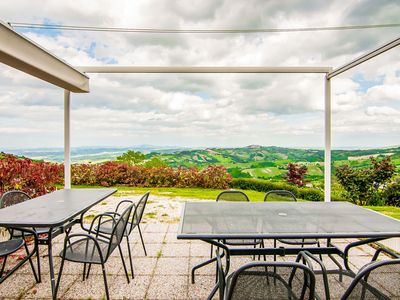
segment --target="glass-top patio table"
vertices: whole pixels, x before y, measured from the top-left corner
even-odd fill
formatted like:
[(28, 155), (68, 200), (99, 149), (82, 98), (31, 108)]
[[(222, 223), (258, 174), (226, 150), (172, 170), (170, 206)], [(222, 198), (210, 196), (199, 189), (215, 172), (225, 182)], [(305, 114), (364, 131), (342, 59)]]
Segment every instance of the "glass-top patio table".
[[(351, 271), (347, 261), (349, 248), (356, 246), (393, 237), (400, 237), (400, 221), (384, 215), (347, 202), (189, 202), (184, 205), (177, 236), (178, 239), (199, 239), (223, 249), (227, 260), (226, 272), (229, 272), (229, 256), (236, 255), (277, 255), (296, 254), (300, 251), (305, 250), (315, 254), (337, 254), (343, 258), (347, 271)], [(308, 238), (327, 239), (327, 245), (323, 247), (290, 247), (268, 248), (229, 248), (220, 241), (227, 239), (306, 239)], [(337, 238), (362, 238), (364, 239), (350, 245), (342, 251), (330, 241)], [(215, 257), (196, 266), (192, 270), (192, 279), (196, 269), (215, 261)]]
[(48, 246), (48, 253), (52, 293), (54, 300), (55, 282), (52, 249), (52, 238), (64, 232), (68, 233), (73, 225), (80, 222), (83, 214), (93, 206), (111, 195), (117, 191), (116, 189), (104, 189), (71, 189), (59, 190), (15, 205), (0, 209), (0, 226), (5, 227), (19, 228), (23, 227), (46, 228), (50, 228), (47, 239), (42, 241)]

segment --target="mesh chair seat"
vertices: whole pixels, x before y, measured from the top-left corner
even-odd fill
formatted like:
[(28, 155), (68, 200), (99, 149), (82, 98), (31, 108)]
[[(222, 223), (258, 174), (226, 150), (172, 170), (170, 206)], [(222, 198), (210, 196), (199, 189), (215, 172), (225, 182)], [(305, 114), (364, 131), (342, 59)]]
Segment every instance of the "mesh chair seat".
[[(101, 253), (102, 253), (103, 261), (101, 259), (100, 254), (93, 240), (89, 238), (83, 238), (85, 239), (78, 240), (72, 243), (66, 247), (65, 256), (65, 260), (76, 262), (100, 264), (106, 260), (109, 243), (108, 241), (104, 241), (97, 239)], [(61, 251), (60, 256), (63, 257), (63, 251)]]
[(24, 240), (20, 239), (12, 239), (14, 240), (9, 240), (2, 242), (0, 242), (0, 257), (8, 255), (16, 251), (24, 245)]
[(258, 245), (262, 243), (262, 239), (226, 239), (228, 240), (224, 240), (224, 244), (229, 245)]
[[(266, 272), (264, 267), (257, 270), (242, 272), (238, 278), (232, 294), (232, 300), (237, 299), (272, 299), (276, 300), (287, 299), (297, 299), (291, 289), (289, 285), (285, 282), (281, 276), (274, 276), (273, 270), (271, 267), (271, 272)], [(231, 276), (227, 281), (227, 288), (230, 289), (231, 280)], [(287, 273), (289, 274), (289, 269)]]
[(315, 279), (311, 270), (307, 268), (301, 269), (296, 265), (292, 263), (284, 265), (264, 263), (251, 263), (241, 267), (227, 278), (226, 283), (227, 299), (233, 300), (240, 299), (258, 300), (303, 299), (314, 299), (314, 289)]

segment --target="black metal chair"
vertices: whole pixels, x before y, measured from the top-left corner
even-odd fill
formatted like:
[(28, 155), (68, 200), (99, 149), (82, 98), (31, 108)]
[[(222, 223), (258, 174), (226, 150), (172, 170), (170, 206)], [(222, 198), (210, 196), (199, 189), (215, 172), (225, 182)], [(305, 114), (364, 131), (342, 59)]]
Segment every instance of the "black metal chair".
[[(0, 200), (0, 208), (3, 208), (15, 205), (16, 204), (24, 202), (32, 199), (28, 194), (22, 191), (18, 190), (14, 190), (4, 193)], [(35, 231), (37, 235), (49, 234), (48, 233), (50, 229), (51, 228), (34, 228), (33, 230)], [(14, 236), (12, 237), (19, 237), (22, 235), (20, 230), (18, 230), (14, 229), (13, 232), (9, 232)], [(25, 232), (25, 236), (29, 236), (29, 232)], [(39, 235), (39, 237), (39, 242), (41, 239)]]
[[(141, 240), (142, 245), (144, 250), (145, 256), (147, 256), (147, 254), (142, 234), (140, 227), (140, 223), (143, 216), (144, 211), (148, 198), (150, 194), (150, 191), (147, 191), (136, 204), (133, 200), (122, 200), (117, 206), (114, 212), (107, 212), (107, 214), (111, 214), (116, 216), (117, 219), (119, 215), (114, 215), (121, 209), (125, 206), (133, 204), (134, 208), (132, 211), (130, 219), (131, 219), (127, 226), (124, 236), (126, 239), (129, 257), (130, 261), (131, 273), (132, 278), (134, 278), (132, 256), (129, 241), (129, 236), (137, 226)], [(108, 220), (98, 225), (100, 226), (95, 227), (95, 230), (104, 235), (110, 235), (112, 231), (113, 226), (112, 225), (112, 220)]]
[[(33, 274), (37, 283), (41, 282), (40, 273), (36, 273), (32, 260), (32, 256), (36, 253), (38, 256), (38, 244), (37, 237), (36, 233), (32, 230), (27, 229), (23, 231), (20, 230), (22, 238), (18, 239), (12, 239), (5, 241), (0, 242), (0, 258), (3, 258), (3, 262), (0, 271), (0, 284), (8, 278), (20, 267), (28, 260), (30, 264)], [(21, 260), (10, 270), (4, 275), (7, 258), (12, 254), (18, 251), (18, 250), (24, 247), (26, 252), (26, 256)], [(34, 249), (30, 252), (26, 243), (25, 238), (25, 233), (30, 235), (34, 237)], [(39, 265), (39, 258), (37, 261)]]
[[(244, 192), (235, 190), (227, 190), (222, 192), (216, 197), (216, 201), (222, 201), (243, 202), (248, 202), (250, 201), (248, 197)], [(260, 245), (260, 247), (264, 247), (263, 239), (228, 239), (227, 240), (223, 240), (223, 243), (227, 245), (240, 246), (254, 246), (255, 249), (257, 245)], [(211, 248), (211, 257), (212, 255), (213, 247), (212, 245)]]
[(227, 277), (225, 275), (223, 267), (219, 253), (217, 252), (218, 275), (219, 293), (219, 299), (231, 300), (238, 299), (267, 299), (315, 299), (315, 277), (313, 271), (306, 265), (296, 262), (254, 262), (248, 263), (242, 266)]
[[(272, 190), (268, 192), (267, 192), (264, 197), (264, 202), (271, 201), (292, 201), (297, 202), (297, 199), (293, 193), (289, 191), (285, 190)], [(277, 245), (276, 241), (278, 241), (284, 244), (293, 245), (300, 245), (303, 247), (306, 245), (316, 245), (320, 248), (320, 243), (318, 239), (274, 239), (274, 246), (276, 249)], [(276, 256), (274, 256), (274, 260), (276, 260)]]
[[(3, 194), (0, 200), (0, 209), (3, 208), (15, 205), (16, 204), (24, 202), (32, 199), (28, 194), (22, 191), (18, 190), (12, 190)], [(49, 232), (50, 228), (34, 228), (30, 229), (26, 228), (21, 229), (26, 232), (24, 233), (19, 229), (8, 228), (11, 238), (20, 238), (24, 235), (26, 237), (33, 234), (31, 233), (32, 229), (37, 235), (39, 244), (45, 244), (49, 242), (47, 236)], [(39, 246), (37, 249), (38, 272), (40, 275), (40, 259)]]
[[(84, 264), (83, 275), (83, 280), (89, 276), (91, 264), (101, 264), (104, 282), (107, 299), (110, 299), (105, 268), (105, 264), (114, 250), (118, 247), (118, 248), (128, 283), (130, 282), (129, 277), (123, 256), (120, 244), (124, 236), (134, 204), (130, 204), (121, 214), (114, 213), (114, 216), (108, 213), (99, 214), (92, 221), (88, 234), (71, 234), (66, 236), (63, 250), (60, 254), (62, 260), (61, 262), (59, 276), (57, 282), (55, 294), (56, 295), (59, 287), (65, 260)], [(111, 234), (108, 236), (100, 235), (100, 233), (94, 229), (96, 222), (99, 227), (103, 218), (111, 219), (112, 225)], [(88, 270), (86, 274), (86, 264), (89, 264)]]
[[(309, 252), (305, 251), (302, 252), (303, 262), (309, 266), (311, 265), (310, 260), (316, 261), (321, 268), (320, 272), (314, 272), (323, 276), (322, 280), (324, 284), (325, 299), (331, 299), (331, 294), (329, 276), (330, 273), (348, 276), (352, 278), (350, 285), (344, 290), (337, 290), (344, 284), (334, 284), (335, 294), (341, 293), (340, 300), (355, 299), (400, 299), (400, 255), (384, 248), (378, 248), (372, 258), (371, 262), (365, 265), (356, 273), (349, 270), (339, 270), (336, 272), (328, 271), (321, 261)], [(385, 254), (384, 260), (381, 254)], [(338, 278), (341, 282), (341, 277)]]

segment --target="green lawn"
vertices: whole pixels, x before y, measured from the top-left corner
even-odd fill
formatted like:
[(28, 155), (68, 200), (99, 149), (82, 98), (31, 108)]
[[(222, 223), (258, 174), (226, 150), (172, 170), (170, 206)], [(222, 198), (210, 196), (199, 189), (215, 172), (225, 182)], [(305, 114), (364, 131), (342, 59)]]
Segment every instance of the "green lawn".
[[(173, 197), (198, 198), (199, 199), (208, 199), (212, 200), (216, 198), (219, 193), (223, 191), (222, 189), (213, 189), (191, 188), (141, 188), (135, 187), (115, 186), (119, 190), (114, 196), (119, 196), (138, 195), (143, 194), (148, 191), (151, 191), (151, 195), (155, 195)], [(247, 195), (250, 199), (250, 201), (263, 201), (265, 193), (261, 192), (254, 191), (248, 190), (243, 190)], [(77, 186), (73, 186), (73, 188), (101, 188), (101, 186), (90, 186), (81, 185)]]
[[(218, 194), (224, 190), (216, 189), (188, 188), (140, 188), (134, 187), (116, 186), (118, 192), (114, 195), (122, 197), (123, 196), (144, 194), (145, 192), (150, 190), (152, 195), (166, 196), (171, 197), (183, 197), (187, 198), (210, 199), (210, 200), (215, 199)], [(400, 207), (382, 206), (366, 206), (364, 207), (395, 218), (400, 220)], [(265, 193), (249, 190), (242, 190), (247, 194), (251, 201), (263, 201)], [(102, 188), (99, 186), (73, 186), (73, 188)]]
[(400, 207), (384, 206), (365, 206), (365, 208), (369, 208), (370, 209), (381, 213), (392, 217), (398, 219), (400, 219)]

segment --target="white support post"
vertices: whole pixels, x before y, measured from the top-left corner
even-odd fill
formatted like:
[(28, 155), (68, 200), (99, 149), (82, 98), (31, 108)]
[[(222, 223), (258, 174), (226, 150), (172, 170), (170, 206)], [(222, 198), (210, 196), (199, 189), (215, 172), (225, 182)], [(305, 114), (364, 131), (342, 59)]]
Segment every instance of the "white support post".
[(326, 75), (325, 80), (325, 150), (324, 155), (325, 153), (324, 160), (324, 196), (325, 202), (331, 202), (331, 80)]
[(70, 91), (66, 90), (64, 90), (64, 188), (67, 189), (71, 189), (71, 169), (70, 150), (71, 152), (70, 145)]

